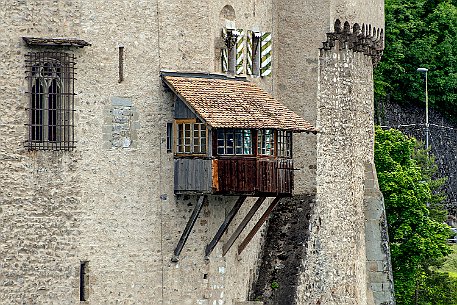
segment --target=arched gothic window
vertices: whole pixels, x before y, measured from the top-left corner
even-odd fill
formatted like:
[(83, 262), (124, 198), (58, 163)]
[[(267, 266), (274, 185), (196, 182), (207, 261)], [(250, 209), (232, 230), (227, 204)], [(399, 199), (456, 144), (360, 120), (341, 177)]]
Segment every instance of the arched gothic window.
[(30, 150), (69, 150), (74, 148), (74, 56), (66, 53), (58, 52), (32, 52), (27, 54), (27, 58), (26, 62), (29, 85), (30, 104), (28, 109), (29, 113), (29, 136), (26, 145)]

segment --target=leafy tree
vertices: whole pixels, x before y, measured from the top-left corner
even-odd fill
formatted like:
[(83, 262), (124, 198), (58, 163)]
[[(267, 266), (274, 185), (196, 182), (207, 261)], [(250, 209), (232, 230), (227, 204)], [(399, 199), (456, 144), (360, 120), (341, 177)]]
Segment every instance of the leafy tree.
[(447, 218), (448, 211), (446, 209), (446, 195), (443, 190), (443, 187), (447, 179), (446, 177), (439, 178), (435, 178), (438, 171), (438, 166), (436, 163), (436, 159), (434, 155), (430, 154), (430, 149), (425, 149), (423, 142), (416, 141), (416, 143), (412, 153), (412, 158), (416, 161), (419, 166), (424, 179), (428, 184), (432, 192), (430, 200), (427, 203), (431, 218), (440, 222), (444, 222)]
[[(386, 131), (376, 127), (375, 148), (375, 161), (380, 188), (384, 196), (391, 249), (391, 253), (397, 304), (428, 304), (419, 302), (418, 293), (431, 278), (430, 266), (438, 266), (443, 262), (443, 258), (451, 252), (447, 239), (449, 235), (449, 227), (440, 219), (436, 216), (431, 216), (427, 203), (433, 200), (432, 192), (430, 188), (431, 176), (427, 176), (432, 170), (428, 167), (421, 168), (419, 164), (428, 164), (432, 161), (428, 159), (420, 152), (414, 150), (418, 142), (413, 138), (409, 138), (398, 131), (393, 129)], [(413, 158), (414, 154), (422, 156), (418, 161)], [(441, 304), (436, 299), (434, 304)]]
[(417, 304), (426, 305), (457, 305), (457, 278), (451, 278), (447, 273), (443, 273), (431, 271), (430, 273), (422, 277), (422, 285), (418, 288), (417, 299)]
[(457, 0), (385, 0), (386, 25), (385, 40), (385, 48), (382, 61), (375, 70), (375, 89), (377, 101), (390, 100), (400, 103), (412, 103), (423, 102), (424, 96), (424, 85), (420, 81), (420, 75), (416, 71), (418, 67), (424, 67), (429, 69), (428, 75), (429, 81), (429, 97), (431, 106), (435, 106), (444, 112), (453, 115), (457, 115), (457, 38)]

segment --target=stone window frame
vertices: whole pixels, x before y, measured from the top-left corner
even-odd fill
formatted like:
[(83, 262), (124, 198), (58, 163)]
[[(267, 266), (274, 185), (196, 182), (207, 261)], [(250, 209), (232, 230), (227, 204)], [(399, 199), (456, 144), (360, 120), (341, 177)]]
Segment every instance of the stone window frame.
[(28, 52), (25, 56), (26, 70), (26, 77), (28, 81), (28, 89), (27, 93), (29, 101), (27, 109), (28, 115), (28, 137), (25, 143), (25, 147), (29, 150), (59, 150), (68, 151), (75, 149), (74, 123), (75, 119), (75, 111), (74, 102), (75, 58), (74, 54), (65, 52), (57, 51), (45, 50)]
[[(237, 50), (236, 46), (237, 44), (237, 40), (240, 35), (239, 30), (232, 28), (224, 28), (223, 31), (224, 46), (225, 50), (221, 51), (226, 54), (221, 56), (222, 63), (222, 72), (225, 73), (235, 75), (236, 73), (236, 62)], [(224, 64), (224, 60), (227, 62)], [(226, 67), (223, 66), (226, 65)]]
[(261, 33), (259, 32), (252, 31), (252, 61), (252, 75), (258, 77), (260, 77), (261, 71)]

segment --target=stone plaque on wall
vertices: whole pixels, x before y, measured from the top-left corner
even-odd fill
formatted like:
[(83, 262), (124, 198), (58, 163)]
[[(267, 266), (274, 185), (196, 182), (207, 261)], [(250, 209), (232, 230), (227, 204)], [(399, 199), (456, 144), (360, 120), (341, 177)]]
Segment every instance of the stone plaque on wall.
[(107, 112), (105, 119), (104, 138), (109, 142), (104, 145), (107, 148), (123, 149), (121, 148), (132, 148), (136, 147), (137, 136), (136, 131), (138, 123), (137, 122), (137, 115), (136, 110), (131, 100), (127, 98), (115, 97), (111, 97), (111, 104)]

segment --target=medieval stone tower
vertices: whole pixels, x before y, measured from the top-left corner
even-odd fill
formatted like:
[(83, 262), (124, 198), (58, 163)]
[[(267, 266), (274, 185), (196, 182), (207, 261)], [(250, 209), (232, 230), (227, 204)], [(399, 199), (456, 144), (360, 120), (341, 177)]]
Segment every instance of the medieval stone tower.
[[(373, 66), (380, 59), (383, 43), (383, 0), (220, 0), (206, 1), (184, 0), (5, 0), (0, 2), (1, 59), (0, 100), (0, 304), (194, 304), (207, 305), (266, 304), (389, 304), (393, 303), (384, 227), (384, 212), (373, 163)], [(282, 256), (268, 257), (265, 249), (294, 244), (294, 281), (284, 282), (270, 274), (281, 269)], [(276, 241), (269, 240), (268, 217), (275, 210), (290, 209), (294, 217), (283, 217), (278, 230), (286, 233)], [(300, 243), (295, 242), (290, 236), (300, 236)], [(262, 278), (271, 280), (262, 286)]]

